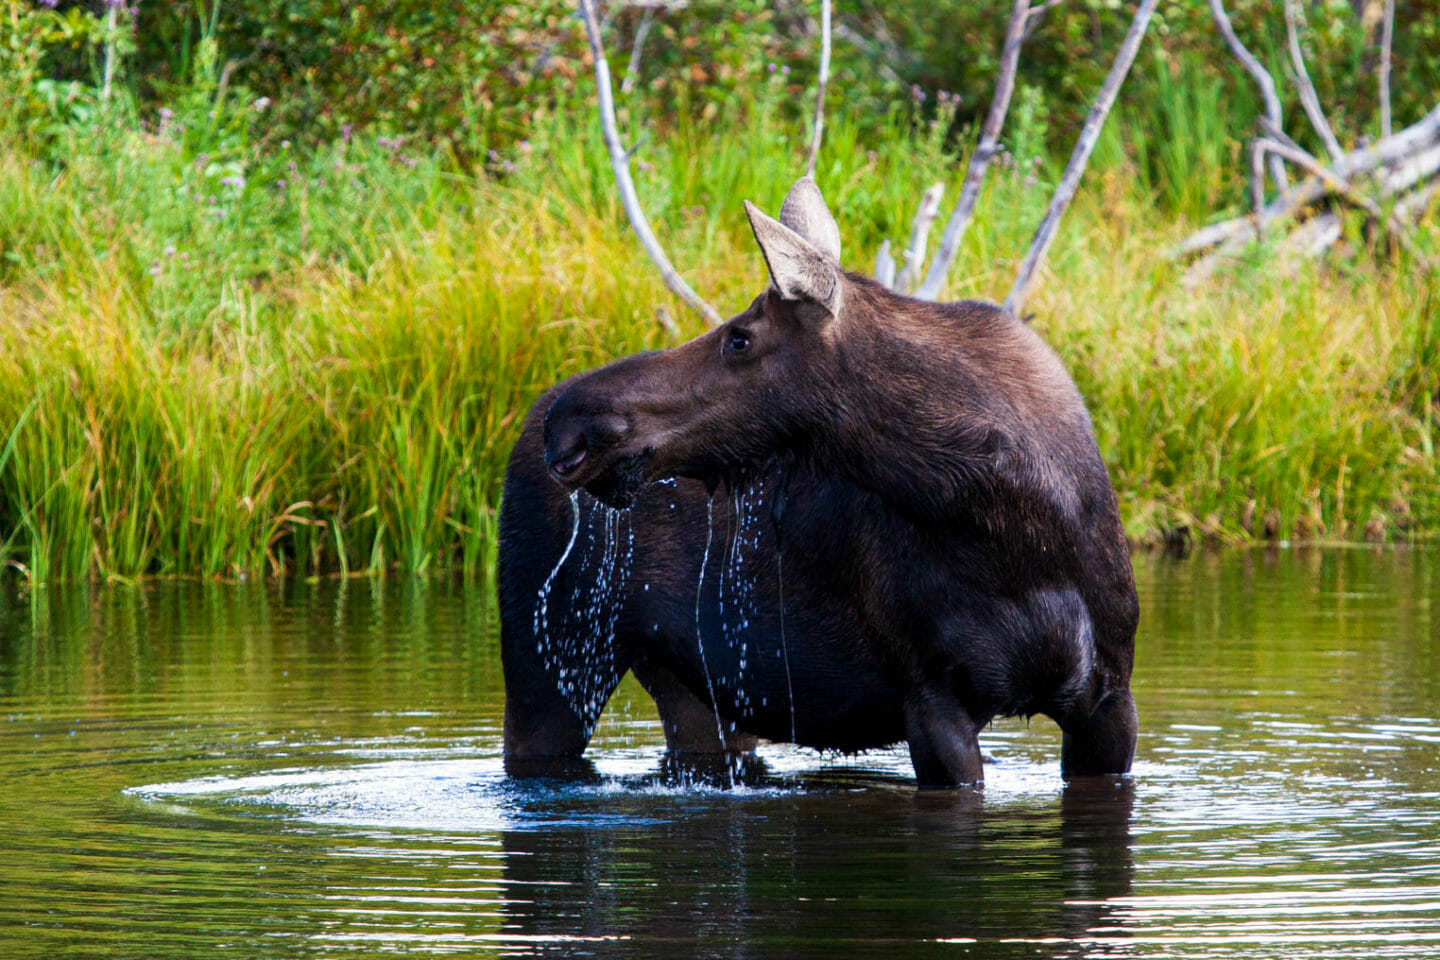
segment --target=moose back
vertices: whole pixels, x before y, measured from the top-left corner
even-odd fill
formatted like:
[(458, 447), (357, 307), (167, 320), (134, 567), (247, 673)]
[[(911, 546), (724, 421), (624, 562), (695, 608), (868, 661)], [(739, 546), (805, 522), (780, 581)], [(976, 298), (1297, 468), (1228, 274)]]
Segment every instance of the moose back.
[(1126, 773), (1136, 746), (1136, 713), (1129, 687), (1138, 610), (1132, 574), (1112, 488), (1082, 399), (1053, 351), (1030, 328), (999, 307), (977, 302), (938, 304), (909, 299), (840, 267), (840, 233), (814, 182), (805, 177), (789, 192), (777, 220), (745, 205), (772, 282), (744, 311), (717, 328), (674, 349), (631, 356), (554, 387), (532, 409), (508, 466), (501, 517), (500, 584), (506, 699), (504, 749), (509, 761), (579, 758), (609, 695), (629, 670), (655, 699), (670, 751), (700, 753), (748, 750), (758, 737), (850, 752), (906, 740), (919, 783), (939, 787), (983, 779), (977, 734), (994, 716), (1048, 714), (1063, 730), (1061, 769), (1066, 776)]

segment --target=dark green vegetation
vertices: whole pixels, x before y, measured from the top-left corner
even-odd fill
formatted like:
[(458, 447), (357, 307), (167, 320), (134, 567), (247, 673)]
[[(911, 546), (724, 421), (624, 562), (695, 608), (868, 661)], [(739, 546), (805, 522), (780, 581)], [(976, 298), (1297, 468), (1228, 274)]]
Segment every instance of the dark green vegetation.
[(1088, 956), (1282, 960), (1431, 956), (1440, 933), (1440, 797), (1435, 790), (1440, 707), (1440, 558), (1429, 550), (1252, 550), (1199, 555), (1182, 564), (1144, 555), (1136, 564), (1143, 609), (1135, 690), (1143, 720), (1135, 782), (1100, 796), (1060, 784), (1058, 735), (1047, 720), (1001, 722), (981, 735), (989, 761), (985, 791), (915, 791), (904, 752), (833, 758), (766, 744), (752, 790), (710, 791), (661, 781), (663, 742), (649, 699), (628, 682), (600, 725), (594, 758), (604, 782), (568, 786), (507, 780), (500, 764), (501, 673), (486, 591), (445, 578), (231, 584), (146, 583), (136, 588), (0, 585), (0, 839), (0, 956), (176, 959), (501, 955), (637, 958), (779, 956), (1035, 958)]
[[(548, 383), (628, 351), (670, 343), (657, 311), (699, 328), (664, 289), (624, 226), (600, 140), (578, 24), (557, 4), (140, 4), (137, 20), (80, 4), (0, 0), (0, 560), (36, 580), (115, 577), (489, 567), (500, 475), (519, 414)], [(1280, 263), (1262, 254), (1190, 290), (1163, 250), (1210, 217), (1239, 211), (1256, 98), (1217, 41), (1202, 3), (1163, 6), (1027, 308), (1069, 365), (1089, 402), (1131, 537), (1153, 543), (1181, 526), (1209, 539), (1409, 537), (1440, 529), (1440, 286), (1358, 220), (1346, 224), (1347, 254), (1320, 264)], [(739, 201), (774, 209), (803, 164), (815, 49), (800, 5), (698, 3), (658, 21), (621, 116), (645, 206), (679, 269), (725, 311), (740, 310), (765, 280)], [(1005, 4), (840, 4), (854, 41), (839, 37), (819, 181), (841, 222), (848, 267), (866, 271), (882, 239), (903, 240), (920, 190), (941, 179), (953, 201), (994, 68)], [(1003, 296), (1129, 13), (1075, 1), (1052, 10), (1028, 43), (1004, 139), (1014, 160), (995, 167), (950, 279), (949, 296)], [(1375, 132), (1374, 20), (1366, 10), (1314, 12), (1311, 70), (1343, 141)], [(1396, 29), (1396, 128), (1417, 118), (1440, 85), (1440, 17), (1433, 2), (1400, 3)], [(1283, 21), (1257, 4), (1235, 10), (1237, 29), (1281, 73)], [(612, 20), (611, 65), (622, 79), (639, 13), (627, 10)], [(1416, 243), (1435, 252), (1434, 214)]]

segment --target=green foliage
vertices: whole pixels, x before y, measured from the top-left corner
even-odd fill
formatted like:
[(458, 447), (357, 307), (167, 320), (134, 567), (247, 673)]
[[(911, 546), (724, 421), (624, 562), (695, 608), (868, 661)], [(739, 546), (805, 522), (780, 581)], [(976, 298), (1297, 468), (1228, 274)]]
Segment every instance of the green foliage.
[[(0, 558), (39, 580), (148, 574), (242, 575), (489, 567), (503, 464), (526, 408), (549, 383), (629, 351), (666, 345), (658, 308), (697, 330), (629, 237), (597, 127), (576, 26), (561, 7), (293, 4), (277, 19), (261, 4), (143, 6), (109, 100), (99, 86), (111, 35), (97, 6), (1, 1), (0, 220)], [(1440, 411), (1440, 290), (1420, 272), (1389, 267), (1352, 224), (1353, 267), (1245, 265), (1200, 290), (1182, 293), (1162, 249), (1239, 193), (1238, 154), (1254, 105), (1244, 81), (1202, 59), (1198, 14), (1186, 7), (1165, 13), (1166, 42), (1145, 48), (1031, 304), (1085, 393), (1134, 538), (1151, 542), (1181, 523), (1221, 541), (1263, 535), (1355, 536), (1368, 526), (1395, 536), (1440, 529), (1435, 441)], [(694, 4), (659, 21), (620, 119), (643, 202), (677, 265), (722, 311), (741, 308), (765, 280), (739, 211), (742, 197), (774, 210), (803, 162), (814, 67), (801, 6)], [(961, 33), (925, 39), (885, 11), (842, 5), (841, 14), (871, 26), (870, 48), (839, 43), (819, 179), (842, 221), (847, 265), (865, 270), (881, 241), (905, 239), (918, 194), (938, 180), (956, 197), (994, 63), (924, 73), (963, 37), (992, 59), (1005, 12), (951, 9)], [(1005, 136), (1009, 151), (993, 171), (951, 277), (950, 296), (1001, 296), (1044, 208), (1079, 103), (1088, 99), (1109, 57), (1063, 66), (1049, 43), (1112, 47), (1123, 10), (1058, 6), (1032, 41)], [(618, 82), (640, 14), (615, 14), (610, 59)], [(1350, 28), (1313, 39), (1358, 56)], [(1345, 71), (1325, 66), (1316, 81), (1340, 90)], [(1254, 29), (1262, 11), (1241, 6), (1236, 25)], [(912, 10), (914, 31), (948, 8)]]

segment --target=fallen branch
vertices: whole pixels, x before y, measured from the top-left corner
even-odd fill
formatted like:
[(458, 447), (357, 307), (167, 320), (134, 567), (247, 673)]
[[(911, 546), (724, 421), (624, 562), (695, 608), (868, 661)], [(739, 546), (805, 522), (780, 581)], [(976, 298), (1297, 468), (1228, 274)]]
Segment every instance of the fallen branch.
[[(1372, 145), (1345, 154), (1330, 170), (1334, 177), (1351, 182), (1374, 173), (1380, 186), (1379, 194), (1383, 198), (1394, 196), (1440, 170), (1440, 104), (1410, 127)], [(1171, 257), (1177, 259), (1235, 240), (1246, 241), (1253, 239), (1270, 224), (1290, 217), (1323, 199), (1329, 191), (1323, 178), (1313, 177), (1297, 185), (1288, 193), (1272, 201), (1258, 212), (1207, 226), (1169, 250)], [(1271, 139), (1284, 140), (1283, 133), (1266, 124), (1266, 132)]]
[(1100, 132), (1132, 64), (1159, 0), (1142, 0), (1098, 96), (1087, 117), (1073, 152), (1045, 215), (1036, 233), (1004, 305), (1017, 317), (1023, 312), (1024, 304), (1035, 273), (1045, 256), (1059, 222), (1074, 194)]
[(1266, 151), (1299, 166), (1324, 184), (1328, 191), (1363, 210), (1382, 223), (1400, 246), (1413, 254), (1428, 267), (1428, 261), (1416, 251), (1403, 223), (1392, 215), (1387, 215), (1378, 202), (1355, 188), (1351, 183), (1320, 164), (1318, 160), (1298, 147), (1269, 138), (1263, 138), (1260, 142)]
[(592, 0), (578, 0), (579, 12), (584, 22), (589, 43), (593, 55), (602, 132), (609, 152), (619, 194), (631, 226), (668, 288), (715, 326), (724, 320), (717, 311), (694, 291), (676, 272), (650, 227), (639, 202), (629, 168), (629, 158), (617, 132), (610, 76), (599, 27)]
[[(1252, 76), (1258, 85), (1265, 104), (1265, 116), (1276, 128), (1283, 128), (1281, 106), (1273, 79), (1267, 70), (1241, 42), (1235, 33), (1221, 0), (1208, 0), (1212, 16), (1222, 36), (1232, 53)], [(1284, 193), (1288, 188), (1283, 162), (1276, 157), (1271, 159), (1270, 170), (1272, 179), (1280, 192)]]
[(824, 105), (831, 55), (831, 0), (821, 0), (821, 50), (818, 71), (816, 100), (814, 113), (812, 138), (806, 165), (806, 175), (814, 179), (823, 130), (824, 116)]
[(932, 225), (938, 214), (944, 191), (944, 183), (936, 183), (923, 194), (912, 224), (909, 244), (904, 253), (904, 264), (892, 288), (902, 293), (908, 293), (920, 276), (925, 260), (928, 236)]
[(1306, 67), (1298, 33), (1299, 13), (1297, 9), (1298, 0), (1284, 0), (1284, 11), (1287, 29), (1288, 46), (1296, 76), (1296, 83), (1302, 106), (1313, 127), (1333, 161), (1339, 161), (1344, 153), (1324, 113)]
[(938, 252), (914, 296), (924, 300), (935, 300), (942, 290), (947, 273), (957, 253), (972, 214), (989, 165), (999, 148), (999, 137), (1012, 95), (1029, 7), (1029, 0), (1015, 0), (1001, 53), (995, 92), (976, 146), (971, 156), (961, 194), (944, 230)]

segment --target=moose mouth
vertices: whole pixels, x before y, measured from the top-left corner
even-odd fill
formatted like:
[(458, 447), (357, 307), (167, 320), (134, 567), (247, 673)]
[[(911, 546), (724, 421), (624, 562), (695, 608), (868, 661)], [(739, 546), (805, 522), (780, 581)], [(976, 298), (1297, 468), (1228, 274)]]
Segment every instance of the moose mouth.
[[(646, 449), (630, 455), (618, 458), (613, 462), (601, 468), (588, 480), (576, 485), (581, 486), (592, 496), (608, 506), (618, 509), (628, 509), (633, 505), (640, 492), (648, 482), (647, 469), (654, 455), (653, 449)], [(582, 451), (574, 457), (574, 464), (563, 461), (552, 465), (551, 469), (562, 482), (580, 472), (580, 468), (586, 457)]]

